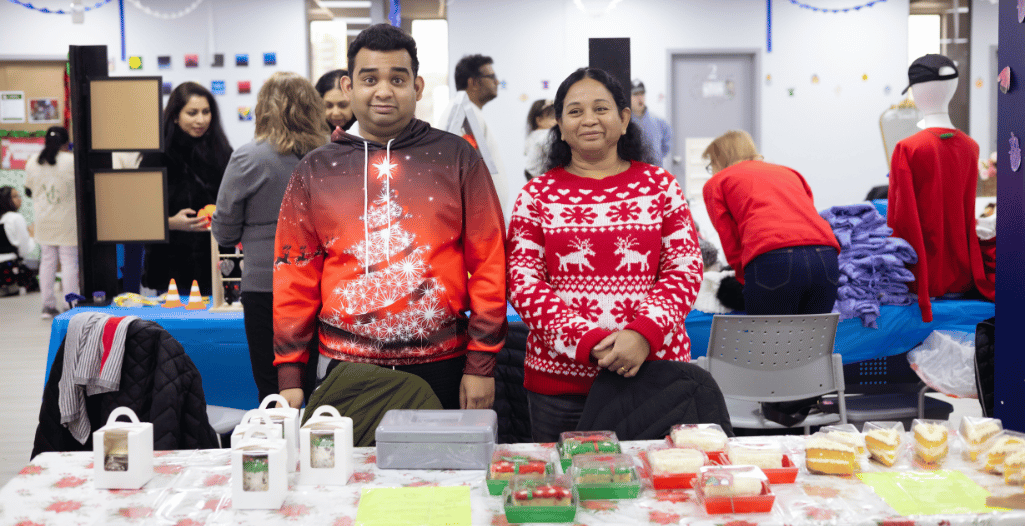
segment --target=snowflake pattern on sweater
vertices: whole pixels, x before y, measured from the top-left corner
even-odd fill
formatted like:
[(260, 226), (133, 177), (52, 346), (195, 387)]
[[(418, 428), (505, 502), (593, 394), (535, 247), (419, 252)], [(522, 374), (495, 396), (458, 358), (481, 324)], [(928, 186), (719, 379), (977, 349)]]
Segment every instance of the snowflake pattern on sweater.
[(589, 361), (591, 348), (607, 335), (622, 329), (634, 329), (647, 339), (652, 349), (647, 360), (690, 360), (690, 343), (683, 324), (700, 288), (703, 267), (693, 219), (676, 177), (660, 168), (635, 161), (626, 171), (600, 180), (575, 176), (559, 167), (528, 183), (520, 192), (511, 217), (508, 250), (510, 301), (530, 328), (525, 366), (525, 387), (541, 394), (586, 394), (600, 369)]

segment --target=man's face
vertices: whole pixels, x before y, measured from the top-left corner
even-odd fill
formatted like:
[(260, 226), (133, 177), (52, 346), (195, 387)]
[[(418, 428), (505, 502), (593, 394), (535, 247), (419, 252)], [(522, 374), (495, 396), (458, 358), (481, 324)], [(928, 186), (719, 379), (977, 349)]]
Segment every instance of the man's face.
[(638, 92), (634, 92), (632, 95), (632, 102), (631, 107), (633, 114), (638, 115), (638, 116), (643, 115), (646, 108), (645, 103), (645, 92), (642, 91)]
[(479, 71), (479, 75), (473, 79), (479, 84), (479, 91), (482, 104), (490, 101), (496, 98), (498, 94), (498, 90), (499, 82), (493, 68), (492, 64), (488, 64), (481, 67)]
[(407, 126), (414, 116), (416, 102), (422, 97), (424, 82), (422, 78), (413, 76), (411, 58), (406, 50), (376, 51), (364, 48), (359, 50), (354, 58), (353, 77), (343, 77), (343, 90), (350, 94), (352, 111), (359, 123), (361, 135), (374, 141), (384, 143), (395, 137)]

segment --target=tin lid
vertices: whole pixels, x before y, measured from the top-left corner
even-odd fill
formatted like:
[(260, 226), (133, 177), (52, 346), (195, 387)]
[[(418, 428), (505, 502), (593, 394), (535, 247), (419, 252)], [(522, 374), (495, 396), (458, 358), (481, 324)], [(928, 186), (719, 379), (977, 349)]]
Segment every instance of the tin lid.
[(389, 410), (382, 419), (375, 432), (377, 442), (464, 443), (495, 442), (497, 435), (497, 414), (492, 410), (481, 410)]

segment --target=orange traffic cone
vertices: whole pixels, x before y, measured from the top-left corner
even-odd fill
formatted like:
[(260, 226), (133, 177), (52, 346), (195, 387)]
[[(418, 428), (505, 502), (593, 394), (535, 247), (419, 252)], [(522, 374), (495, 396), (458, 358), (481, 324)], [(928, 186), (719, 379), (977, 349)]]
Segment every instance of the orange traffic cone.
[(207, 306), (206, 302), (204, 302), (199, 289), (197, 280), (193, 280), (190, 292), (189, 302), (186, 306), (186, 310), (205, 310)]
[(184, 305), (180, 300), (180, 298), (175, 280), (172, 278), (169, 284), (168, 291), (165, 298), (165, 302), (162, 306), (166, 308), (170, 308), (183, 307)]

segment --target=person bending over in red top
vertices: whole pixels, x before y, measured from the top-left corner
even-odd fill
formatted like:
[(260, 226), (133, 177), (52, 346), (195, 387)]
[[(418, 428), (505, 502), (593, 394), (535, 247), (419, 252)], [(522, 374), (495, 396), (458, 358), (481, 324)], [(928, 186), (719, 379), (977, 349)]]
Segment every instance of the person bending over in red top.
[(415, 103), (422, 97), (425, 82), (417, 74), (416, 41), (397, 28), (381, 23), (361, 32), (348, 48), (348, 76), (342, 79), (343, 90), (350, 95), (362, 138), (335, 129), (332, 143), (312, 151), (297, 165), (283, 199), (276, 232), (273, 294), (275, 363), (280, 391), (294, 408), (302, 404), (302, 365), (308, 358), (307, 344), (315, 337), (319, 342), (318, 380), (340, 361), (367, 363), (392, 367), (424, 378), (446, 408), (490, 408), (494, 398), (493, 370), (506, 333), (504, 216), (485, 163), (466, 141), (414, 118)]
[(696, 297), (702, 278), (702, 260), (692, 216), (675, 177), (661, 168), (638, 161), (644, 156), (639, 129), (630, 119), (630, 103), (618, 81), (600, 69), (582, 68), (570, 75), (557, 90), (554, 106), (557, 121), (544, 175), (534, 178), (523, 187), (512, 210), (508, 248), (510, 301), (530, 328), (524, 372), (534, 441), (553, 442), (561, 432), (575, 429), (594, 379), (602, 368), (632, 378), (646, 360), (689, 361), (691, 345), (683, 323)]
[(832, 311), (836, 299), (840, 273), (837, 258), (840, 246), (829, 224), (816, 211), (811, 190), (804, 178), (796, 171), (783, 166), (763, 162), (750, 135), (743, 131), (730, 131), (712, 141), (702, 155), (709, 160), (709, 172), (715, 174), (703, 187), (703, 196), (709, 216), (719, 235), (727, 262), (735, 269), (737, 279), (742, 283), (746, 313), (754, 315), (827, 313)]

